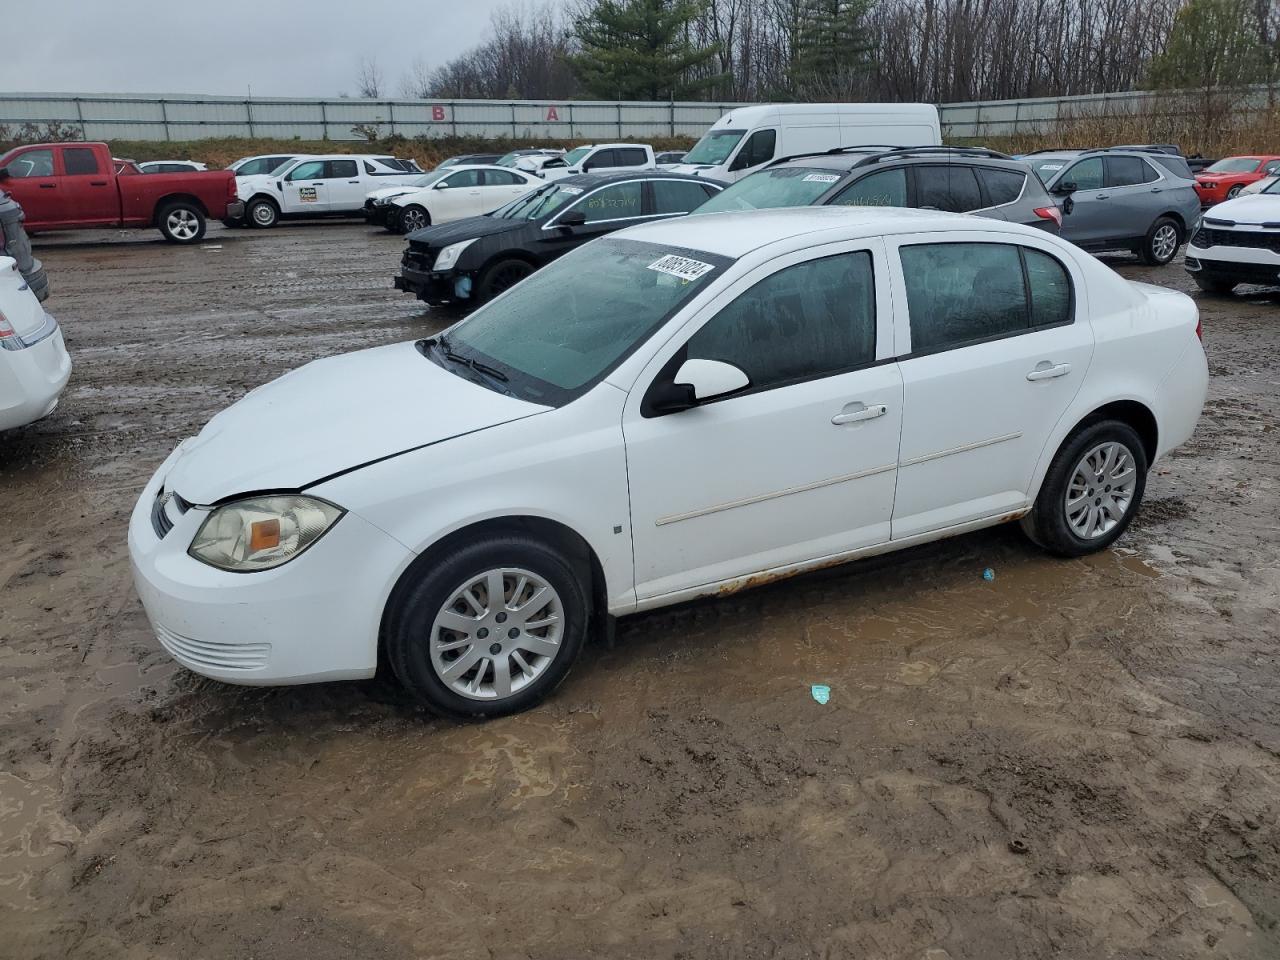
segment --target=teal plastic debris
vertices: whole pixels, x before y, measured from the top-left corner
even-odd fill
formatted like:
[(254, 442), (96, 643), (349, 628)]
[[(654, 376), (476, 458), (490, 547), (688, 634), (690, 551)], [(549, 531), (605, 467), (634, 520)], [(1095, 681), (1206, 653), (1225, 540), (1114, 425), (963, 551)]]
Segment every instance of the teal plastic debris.
[(983, 579), (989, 582), (994, 581), (995, 577), (995, 571), (991, 568), (986, 568), (983, 573)]
[(819, 704), (824, 705), (828, 703), (830, 697), (831, 689), (828, 685), (816, 684), (811, 685), (811, 693), (814, 700)]

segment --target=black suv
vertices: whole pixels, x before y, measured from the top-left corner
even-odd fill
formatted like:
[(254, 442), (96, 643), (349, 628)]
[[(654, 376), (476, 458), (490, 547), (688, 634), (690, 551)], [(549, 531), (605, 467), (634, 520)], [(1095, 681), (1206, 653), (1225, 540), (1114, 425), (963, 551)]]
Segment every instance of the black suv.
[(871, 147), (861, 146), (782, 158), (732, 185), (698, 209), (697, 214), (774, 207), (816, 205), (885, 206), (925, 208), (968, 213), (1035, 226), (1057, 234), (1061, 227), (1061, 211), (1030, 168), (1006, 155), (983, 148), (943, 147)]
[(411, 233), (394, 286), (430, 304), (467, 303), (478, 305), (502, 292), (551, 260), (597, 237), (636, 224), (686, 215), (725, 187), (714, 180), (661, 171), (632, 171), (579, 174), (556, 180), (488, 214), (429, 227)]

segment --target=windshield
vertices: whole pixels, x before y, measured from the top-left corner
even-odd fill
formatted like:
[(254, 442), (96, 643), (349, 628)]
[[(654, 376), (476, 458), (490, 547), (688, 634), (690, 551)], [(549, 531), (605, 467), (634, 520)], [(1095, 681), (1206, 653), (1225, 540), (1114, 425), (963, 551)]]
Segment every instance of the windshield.
[(809, 205), (841, 179), (841, 173), (827, 169), (799, 167), (788, 167), (761, 171), (746, 177), (711, 198), (695, 210), (695, 214)]
[(1072, 158), (1058, 157), (1029, 161), (1032, 168), (1042, 182), (1046, 184), (1055, 177), (1070, 163)]
[(552, 184), (521, 197), (491, 213), (493, 217), (510, 220), (536, 220), (550, 215), (583, 193), (583, 188), (558, 184)]
[(515, 167), (519, 158), (530, 155), (521, 151), (513, 151), (505, 155), (498, 160), (496, 165), (507, 167)]
[(573, 149), (566, 154), (562, 158), (567, 166), (573, 166), (589, 154), (593, 148), (590, 145)]
[(1205, 168), (1204, 173), (1247, 173), (1256, 171), (1261, 162), (1260, 158), (1252, 157), (1232, 157), (1218, 161)]
[(723, 129), (709, 131), (685, 156), (683, 162), (691, 164), (719, 165), (725, 162), (745, 133), (745, 130), (733, 130)]
[(595, 383), (732, 262), (728, 259), (703, 252), (610, 237), (586, 244), (534, 273), (507, 294), (487, 304), (446, 332), (447, 348), (491, 366), (507, 376), (509, 388), (522, 397), (540, 403), (563, 404)]

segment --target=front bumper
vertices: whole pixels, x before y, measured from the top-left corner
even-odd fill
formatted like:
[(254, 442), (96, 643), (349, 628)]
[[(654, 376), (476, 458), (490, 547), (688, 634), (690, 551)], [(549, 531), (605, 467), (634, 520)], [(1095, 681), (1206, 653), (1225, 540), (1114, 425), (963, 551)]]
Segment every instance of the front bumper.
[(1191, 245), (1187, 247), (1184, 261), (1187, 272), (1240, 283), (1272, 285), (1280, 284), (1280, 253), (1266, 248), (1221, 244), (1205, 247)]
[(393, 284), (395, 289), (414, 294), (419, 300), (436, 305), (467, 302), (471, 300), (472, 277), (470, 273), (453, 271), (439, 272), (421, 271), (402, 264), (400, 275), (393, 278)]
[(396, 219), (391, 214), (398, 214), (398, 208), (391, 204), (377, 205), (366, 204), (362, 211), (366, 222), (373, 225), (386, 227)]
[(1194, 184), (1194, 188), (1199, 199), (1202, 207), (1209, 207), (1225, 201), (1231, 188), (1238, 184), (1230, 183), (1220, 183), (1202, 184), (1198, 179)]
[(23, 339), (21, 348), (16, 350), (0, 348), (0, 430), (13, 428), (37, 421), (53, 411), (69, 379), (72, 365), (58, 323), (48, 315), (46, 323), (39, 331)]
[(250, 573), (231, 573), (213, 568), (189, 556), (186, 552), (208, 509), (167, 504), (163, 527), (153, 522), (153, 511), (169, 470), (181, 455), (181, 444), (147, 484), (130, 519), (128, 541), (134, 584), (161, 647), (188, 670), (222, 681), (250, 685), (291, 684), (370, 677), (376, 672), (378, 635), (383, 609), (395, 581), (414, 555), (396, 540), (356, 515), (348, 512), (312, 547), (282, 567)]

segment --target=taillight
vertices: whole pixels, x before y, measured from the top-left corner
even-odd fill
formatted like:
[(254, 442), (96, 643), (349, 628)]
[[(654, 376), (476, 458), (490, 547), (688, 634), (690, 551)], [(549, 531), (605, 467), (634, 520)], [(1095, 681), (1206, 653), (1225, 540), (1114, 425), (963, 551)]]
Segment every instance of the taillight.
[(1046, 219), (1053, 220), (1060, 229), (1062, 225), (1062, 212), (1056, 205), (1044, 207), (1035, 208), (1033, 212), (1042, 219)]
[(1201, 319), (1198, 314), (1197, 318), (1197, 322), (1195, 332), (1198, 339), (1202, 341), (1203, 339), (1203, 325)]
[(2, 311), (0, 311), (0, 348), (8, 348), (11, 344), (16, 343), (16, 332)]
[(237, 199), (238, 195), (237, 182), (234, 176), (229, 178), (227, 185), (228, 190), (227, 197), (231, 200)]

